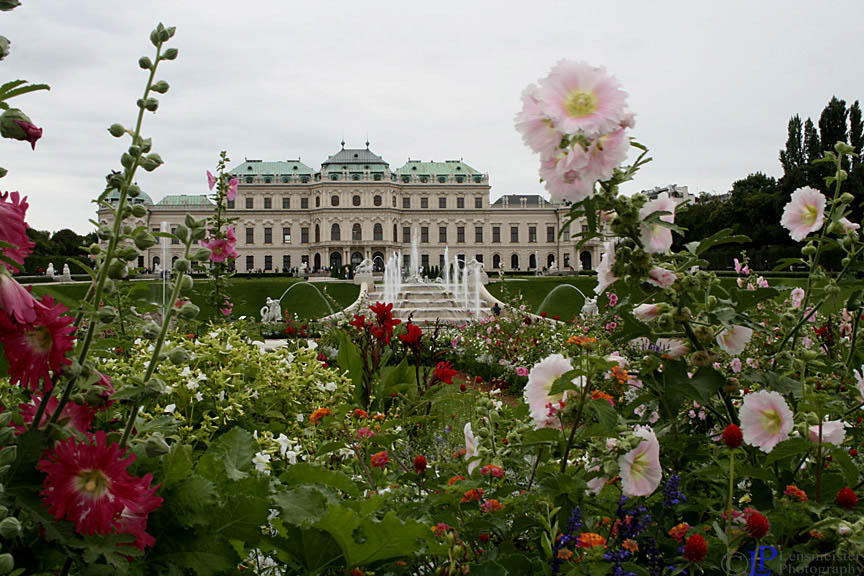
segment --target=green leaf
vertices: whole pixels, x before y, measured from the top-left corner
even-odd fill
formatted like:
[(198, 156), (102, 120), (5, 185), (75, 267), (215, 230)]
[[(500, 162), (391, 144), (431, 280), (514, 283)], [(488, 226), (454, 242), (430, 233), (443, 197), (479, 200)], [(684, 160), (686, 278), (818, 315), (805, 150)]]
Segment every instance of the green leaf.
[(267, 523), (270, 506), (269, 500), (261, 495), (249, 492), (231, 494), (225, 498), (225, 504), (219, 511), (217, 518), (210, 524), (209, 528), (212, 532), (230, 539), (241, 539), (248, 545), (254, 545), (261, 536), (260, 528)]
[(346, 370), (354, 386), (354, 397), (357, 404), (366, 407), (366, 399), (363, 378), (363, 362), (359, 351), (348, 334), (340, 331), (339, 336), (340, 344), (337, 356), (337, 362), (342, 370)]
[(255, 449), (254, 441), (251, 434), (245, 430), (238, 427), (221, 436), (214, 442), (210, 446), (200, 460), (197, 467), (197, 472), (204, 477), (218, 484), (226, 479), (231, 480), (239, 480), (248, 476)]
[(616, 411), (606, 400), (600, 399), (593, 399), (586, 402), (586, 408), (597, 417), (598, 421), (603, 427), (609, 436), (617, 436), (616, 425), (617, 427), (618, 416)]
[(702, 403), (708, 402), (713, 395), (725, 385), (725, 377), (711, 367), (701, 367), (696, 372), (691, 380), (691, 384), (698, 393)]
[(774, 448), (768, 455), (765, 461), (766, 466), (778, 461), (791, 457), (800, 457), (807, 453), (811, 448), (811, 444), (809, 440), (804, 438), (791, 438), (777, 444)]
[(376, 392), (376, 396), (380, 398), (389, 398), (393, 392), (398, 393), (416, 388), (416, 377), (414, 368), (407, 361), (407, 356), (397, 366), (389, 366), (381, 370), (380, 380)]
[(281, 480), (290, 486), (294, 486), (306, 484), (320, 484), (334, 488), (353, 496), (359, 496), (359, 490), (354, 482), (347, 476), (340, 472), (330, 470), (307, 463), (299, 463), (289, 467), (285, 473), (281, 476)]
[(558, 442), (562, 440), (561, 432), (552, 428), (544, 428), (525, 432), (523, 436), (523, 445), (547, 444)]
[(272, 498), (274, 505), (281, 510), (280, 518), (283, 523), (299, 526), (309, 526), (317, 522), (324, 516), (327, 500), (323, 493), (311, 486), (302, 486), (276, 494)]
[(169, 504), (168, 508), (181, 526), (188, 528), (197, 525), (203, 525), (209, 522), (213, 511), (219, 504), (219, 497), (215, 485), (207, 479), (195, 474), (178, 484), (164, 496)]
[(171, 451), (163, 456), (163, 476), (162, 483), (165, 488), (167, 488), (189, 476), (193, 470), (192, 455), (192, 446), (175, 443)]
[(188, 537), (181, 540), (172, 542), (173, 551), (164, 555), (164, 559), (186, 569), (193, 570), (199, 576), (212, 576), (222, 573), (236, 572), (236, 568), (240, 560), (234, 549), (227, 540), (218, 537), (212, 534), (206, 534), (196, 537)]
[(700, 241), (694, 253), (699, 256), (711, 248), (722, 244), (735, 243), (745, 243), (751, 241), (746, 235), (733, 235), (732, 229), (726, 228)]
[(550, 396), (561, 394), (565, 391), (570, 390), (580, 390), (581, 386), (576, 379), (580, 376), (584, 376), (585, 372), (580, 369), (574, 369), (566, 372), (557, 378), (555, 380), (549, 391)]
[(379, 561), (410, 556), (416, 548), (418, 540), (424, 540), (429, 546), (434, 544), (430, 537), (431, 533), (428, 526), (412, 520), (402, 522), (393, 511), (388, 512), (381, 521), (373, 520), (365, 516), (361, 517), (351, 509), (340, 506), (331, 506), (324, 517), (315, 525), (330, 533), (337, 542), (346, 558), (349, 567), (371, 564)]
[(32, 84), (8, 91), (9, 92), (0, 92), (0, 100), (8, 100), (14, 97), (28, 93), (41, 90), (50, 90), (49, 86), (45, 84)]
[(833, 450), (833, 458), (839, 464), (841, 468), (847, 483), (851, 486), (855, 486), (858, 484), (859, 474), (857, 467), (847, 452), (842, 448), (838, 447)]

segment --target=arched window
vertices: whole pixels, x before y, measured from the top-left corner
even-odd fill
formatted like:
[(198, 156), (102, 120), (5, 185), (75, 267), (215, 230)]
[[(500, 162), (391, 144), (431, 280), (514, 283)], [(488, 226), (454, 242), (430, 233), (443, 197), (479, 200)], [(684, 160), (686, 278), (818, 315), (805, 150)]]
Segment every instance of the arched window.
[(537, 264), (536, 255), (532, 253), (529, 257), (529, 264), (528, 268), (531, 269), (535, 269), (537, 268)]
[(373, 228), (373, 240), (378, 241), (383, 241), (383, 227), (381, 223), (376, 223)]
[(317, 252), (314, 256), (314, 268), (317, 272), (321, 267), (321, 255)]
[(341, 241), (341, 230), (339, 224), (335, 223), (331, 226), (331, 241)]
[(363, 260), (363, 255), (359, 252), (353, 252), (351, 256), (351, 264), (352, 268), (355, 268), (361, 264)]
[(321, 201), (320, 196), (316, 196), (315, 200), (315, 204), (316, 208), (319, 207), (320, 207)]
[(339, 206), (339, 196), (337, 195), (332, 195), (331, 198), (331, 206), (335, 207)]
[(547, 267), (551, 269), (555, 261), (555, 257), (554, 254), (550, 253), (547, 258)]
[(352, 241), (362, 241), (362, 231), (360, 223), (355, 223), (352, 227)]
[(513, 254), (511, 257), (511, 269), (515, 270), (519, 268), (519, 258), (517, 254)]
[(315, 227), (315, 241), (316, 243), (320, 243), (321, 239), (320, 232), (320, 228), (318, 224), (316, 224)]
[(342, 256), (340, 252), (333, 251), (330, 256), (330, 265), (331, 269), (337, 269), (341, 268), (342, 264)]
[(361, 203), (361, 197), (358, 195), (354, 195), (352, 198), (352, 205), (356, 207), (359, 207)]
[(379, 195), (375, 195), (373, 199), (373, 203), (375, 207), (383, 205), (382, 204), (382, 197)]
[(500, 269), (501, 265), (501, 259), (500, 255), (496, 254), (494, 255), (493, 256), (493, 269)]
[(590, 251), (584, 251), (580, 253), (580, 261), (582, 270), (592, 270), (592, 256)]
[(393, 223), (393, 235), (392, 239), (394, 243), (398, 241), (398, 229), (397, 224)]
[(152, 265), (154, 268), (160, 265), (160, 259), (158, 256), (154, 256), (152, 260)]

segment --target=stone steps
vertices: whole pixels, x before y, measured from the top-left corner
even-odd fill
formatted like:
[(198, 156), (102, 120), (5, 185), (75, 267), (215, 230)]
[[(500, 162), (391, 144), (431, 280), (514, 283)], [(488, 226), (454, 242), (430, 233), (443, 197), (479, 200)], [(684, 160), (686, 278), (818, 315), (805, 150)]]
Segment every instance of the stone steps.
[[(443, 286), (436, 284), (403, 284), (398, 303), (394, 303), (393, 316), (405, 322), (410, 318), (412, 322), (425, 330), (433, 329), (437, 324), (462, 325), (474, 319), (473, 308), (473, 298), (469, 297), (467, 310), (461, 305), (464, 301), (461, 297), (457, 303), (451, 295), (444, 291)], [(376, 295), (380, 296), (383, 292), (383, 287), (376, 286), (376, 292), (370, 295), (370, 301), (374, 301)], [(480, 310), (481, 316), (491, 315), (490, 307), (483, 305)]]

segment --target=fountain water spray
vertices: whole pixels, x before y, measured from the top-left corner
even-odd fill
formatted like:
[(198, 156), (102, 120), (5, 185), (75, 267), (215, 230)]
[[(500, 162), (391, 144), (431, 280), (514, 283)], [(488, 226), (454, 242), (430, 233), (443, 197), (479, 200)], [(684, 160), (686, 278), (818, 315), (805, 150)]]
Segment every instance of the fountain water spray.
[(419, 256), (419, 241), (418, 230), (415, 226), (412, 231), (412, 237), (410, 257), (409, 264), (410, 268), (407, 275), (407, 279), (412, 282), (419, 282), (420, 280), (418, 272), (420, 259)]
[(449, 254), (449, 250), (447, 246), (445, 246), (444, 251), (444, 268), (443, 272), (444, 276), (444, 286), (445, 294), (450, 292), (450, 269)]

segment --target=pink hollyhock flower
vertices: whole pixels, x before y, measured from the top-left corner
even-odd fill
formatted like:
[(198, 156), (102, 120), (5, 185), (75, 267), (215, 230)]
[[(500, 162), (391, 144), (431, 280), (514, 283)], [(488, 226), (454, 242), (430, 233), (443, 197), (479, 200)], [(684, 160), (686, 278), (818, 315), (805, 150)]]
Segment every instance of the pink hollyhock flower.
[(674, 272), (664, 268), (655, 266), (650, 270), (646, 281), (652, 285), (661, 288), (667, 288), (673, 285), (677, 278)]
[(223, 308), (220, 308), (220, 312), (225, 316), (230, 316), (233, 310), (233, 303), (229, 302), (226, 302)]
[(630, 141), (623, 128), (609, 134), (605, 134), (594, 141), (590, 148), (589, 161), (585, 171), (592, 181), (603, 181), (608, 180), (613, 176), (614, 172), (626, 159), (630, 146)]
[(67, 310), (62, 304), (55, 304), (51, 296), (44, 296), (38, 308), (36, 318), (32, 323), (18, 324), (0, 314), (0, 339), (9, 362), (9, 372), (11, 383), (20, 384), (34, 391), (38, 388), (40, 379), (44, 381), (43, 389), (47, 391), (51, 390), (51, 373), (57, 373), (63, 366), (71, 362), (64, 355), (75, 347), (72, 335), (76, 329), (71, 325), (75, 319), (62, 314)]
[(853, 373), (856, 380), (858, 390), (864, 400), (864, 375), (861, 374), (864, 373), (864, 365), (861, 366), (861, 371), (854, 369)]
[[(589, 490), (595, 495), (599, 494), (605, 486), (608, 480), (605, 476), (601, 475), (593, 478), (587, 481), (587, 485)], [(600, 467), (597, 465), (593, 465), (588, 468), (588, 472), (600, 471)]]
[(10, 243), (14, 246), (0, 248), (0, 252), (9, 259), (17, 263), (17, 267), (5, 262), (0, 262), (13, 272), (18, 271), (23, 264), (24, 260), (31, 252), (34, 244), (28, 237), (26, 232), (28, 227), (25, 221), (26, 211), (28, 207), (27, 198), (21, 198), (18, 192), (0, 193), (0, 242)]
[(232, 201), (236, 198), (239, 183), (239, 179), (236, 177), (234, 177), (229, 180), (228, 185), (226, 191), (226, 196), (227, 200)]
[(632, 311), (634, 317), (643, 322), (648, 322), (658, 317), (661, 312), (661, 308), (656, 304), (643, 303), (635, 307)]
[(236, 259), (238, 254), (233, 244), (228, 240), (224, 238), (214, 238), (212, 237), (201, 242), (201, 245), (211, 251), (210, 257), (210, 261), (217, 263), (225, 262), (227, 259), (231, 258)]
[(123, 512), (127, 510), (136, 515), (145, 515), (161, 505), (162, 499), (154, 495), (159, 486), (151, 487), (152, 477), (149, 473), (139, 479), (128, 474), (127, 468), (135, 459), (134, 454), (128, 454), (115, 443), (109, 443), (104, 431), (98, 431), (85, 443), (81, 443), (77, 438), (71, 437), (57, 444), (50, 454), (38, 462), (37, 468), (46, 474), (41, 495), (43, 501), (57, 520), (65, 519), (74, 523), (76, 531), (81, 534), (103, 534), (122, 533), (122, 527), (130, 528), (122, 519)]
[(745, 395), (739, 413), (744, 440), (749, 445), (757, 447), (765, 453), (770, 453), (777, 444), (787, 438), (793, 427), (793, 414), (782, 396), (778, 392), (762, 390), (751, 394)]
[[(539, 172), (546, 188), (554, 203), (566, 200), (577, 203), (591, 196), (594, 190), (594, 181), (585, 173), (584, 166), (577, 169), (562, 170), (574, 166), (575, 154), (567, 154), (565, 158), (559, 159), (552, 158), (542, 160)], [(561, 164), (564, 159), (568, 163)]]
[(838, 220), (838, 222), (843, 228), (845, 232), (853, 232), (860, 229), (860, 224), (852, 222), (845, 217)]
[(216, 179), (208, 169), (207, 174), (208, 185), (210, 190), (212, 191), (216, 183)]
[(792, 301), (792, 305), (796, 308), (800, 308), (803, 302), (806, 293), (804, 289), (800, 287), (797, 287), (792, 290), (790, 294)]
[(617, 304), (619, 300), (618, 296), (615, 293), (611, 292), (606, 292), (607, 300), (608, 298), (608, 303), (610, 307), (615, 307)]
[(516, 372), (518, 376), (525, 377), (523, 376), (528, 376), (529, 372), (530, 371), (526, 368), (521, 366), (516, 368)]
[[(828, 443), (839, 447), (843, 442), (845, 438), (845, 424), (840, 420), (822, 422), (822, 443)], [(819, 425), (813, 425), (808, 428), (810, 441), (819, 444)]]
[(6, 274), (4, 269), (0, 268), (0, 308), (11, 321), (22, 324), (28, 324), (34, 322), (39, 311), (46, 308), (32, 296), (30, 292), (10, 276)]
[(689, 352), (689, 344), (683, 340), (672, 338), (658, 338), (655, 344), (662, 357), (673, 359), (679, 359)]
[(757, 279), (757, 284), (758, 288), (768, 288), (771, 286), (768, 282), (764, 277), (760, 276)]
[(737, 355), (741, 353), (749, 342), (753, 333), (753, 329), (738, 325), (734, 325), (729, 328), (725, 329), (718, 334), (716, 338), (717, 344), (726, 352), (731, 355)]
[(549, 157), (553, 155), (561, 142), (562, 136), (554, 127), (549, 119), (543, 113), (537, 92), (537, 86), (532, 84), (523, 91), (522, 98), (523, 107), (516, 117), (515, 127), (522, 136), (523, 140), (527, 146), (544, 157)]
[(809, 234), (820, 229), (824, 221), (824, 211), (826, 203), (826, 197), (820, 192), (810, 187), (802, 187), (792, 193), (789, 203), (785, 206), (781, 219), (781, 225), (788, 230), (793, 240), (801, 241)]
[(471, 422), (467, 422), (463, 430), (465, 442), (465, 460), (468, 461), (468, 472), (469, 477), (480, 464), (480, 462), (476, 459), (479, 455), (479, 445), (476, 438), (473, 433)]
[(731, 369), (734, 373), (740, 373), (742, 369), (742, 363), (740, 359), (736, 356), (731, 360), (729, 365)]
[(598, 282), (594, 289), (595, 294), (600, 295), (611, 285), (619, 279), (614, 275), (613, 270), (615, 263), (615, 251), (616, 245), (614, 241), (606, 241), (604, 244), (604, 252), (600, 263), (597, 267), (597, 274)]
[(537, 96), (545, 114), (561, 132), (569, 134), (582, 133), (590, 137), (611, 132), (619, 127), (628, 116), (626, 105), (627, 94), (622, 90), (617, 80), (606, 72), (604, 68), (594, 67), (582, 62), (562, 60), (551, 71), (547, 78), (541, 81)]
[(27, 134), (25, 140), (31, 143), (31, 149), (35, 150), (36, 142), (42, 137), (43, 131), (42, 129), (37, 127), (29, 122), (16, 120), (16, 124)]
[[(560, 354), (552, 354), (532, 367), (522, 396), (528, 407), (536, 428), (557, 427), (560, 423), (555, 416), (567, 397), (567, 390), (559, 394), (550, 395), (550, 390), (556, 379), (573, 369), (571, 361)], [(581, 379), (574, 379), (573, 382), (579, 384)]]
[(735, 257), (733, 260), (735, 272), (738, 274), (742, 274), (746, 275), (750, 273), (749, 267), (743, 264)]
[(653, 431), (649, 427), (636, 427), (634, 434), (643, 439), (634, 449), (618, 457), (623, 494), (628, 497), (639, 496), (648, 496), (654, 492), (659, 485), (662, 477), (662, 470), (659, 459), (660, 445)]
[[(671, 230), (655, 222), (650, 223), (642, 222), (641, 227), (641, 238), (647, 253), (663, 254), (668, 252), (672, 245), (673, 239)], [(643, 221), (654, 212), (669, 212), (669, 214), (660, 215), (659, 219), (664, 222), (673, 223), (676, 202), (664, 191), (657, 198), (646, 203), (639, 211), (639, 218)]]
[[(66, 403), (56, 423), (70, 432), (74, 430), (84, 434), (89, 431), (95, 411), (87, 406), (83, 406), (70, 401)], [(23, 421), (22, 425), (14, 424), (16, 435), (22, 434), (30, 428), (36, 415), (37, 408), (41, 401), (41, 397), (37, 394), (30, 403), (19, 404), (18, 409)], [(54, 396), (49, 396), (47, 405), (38, 427), (42, 426), (52, 417), (60, 401)]]

